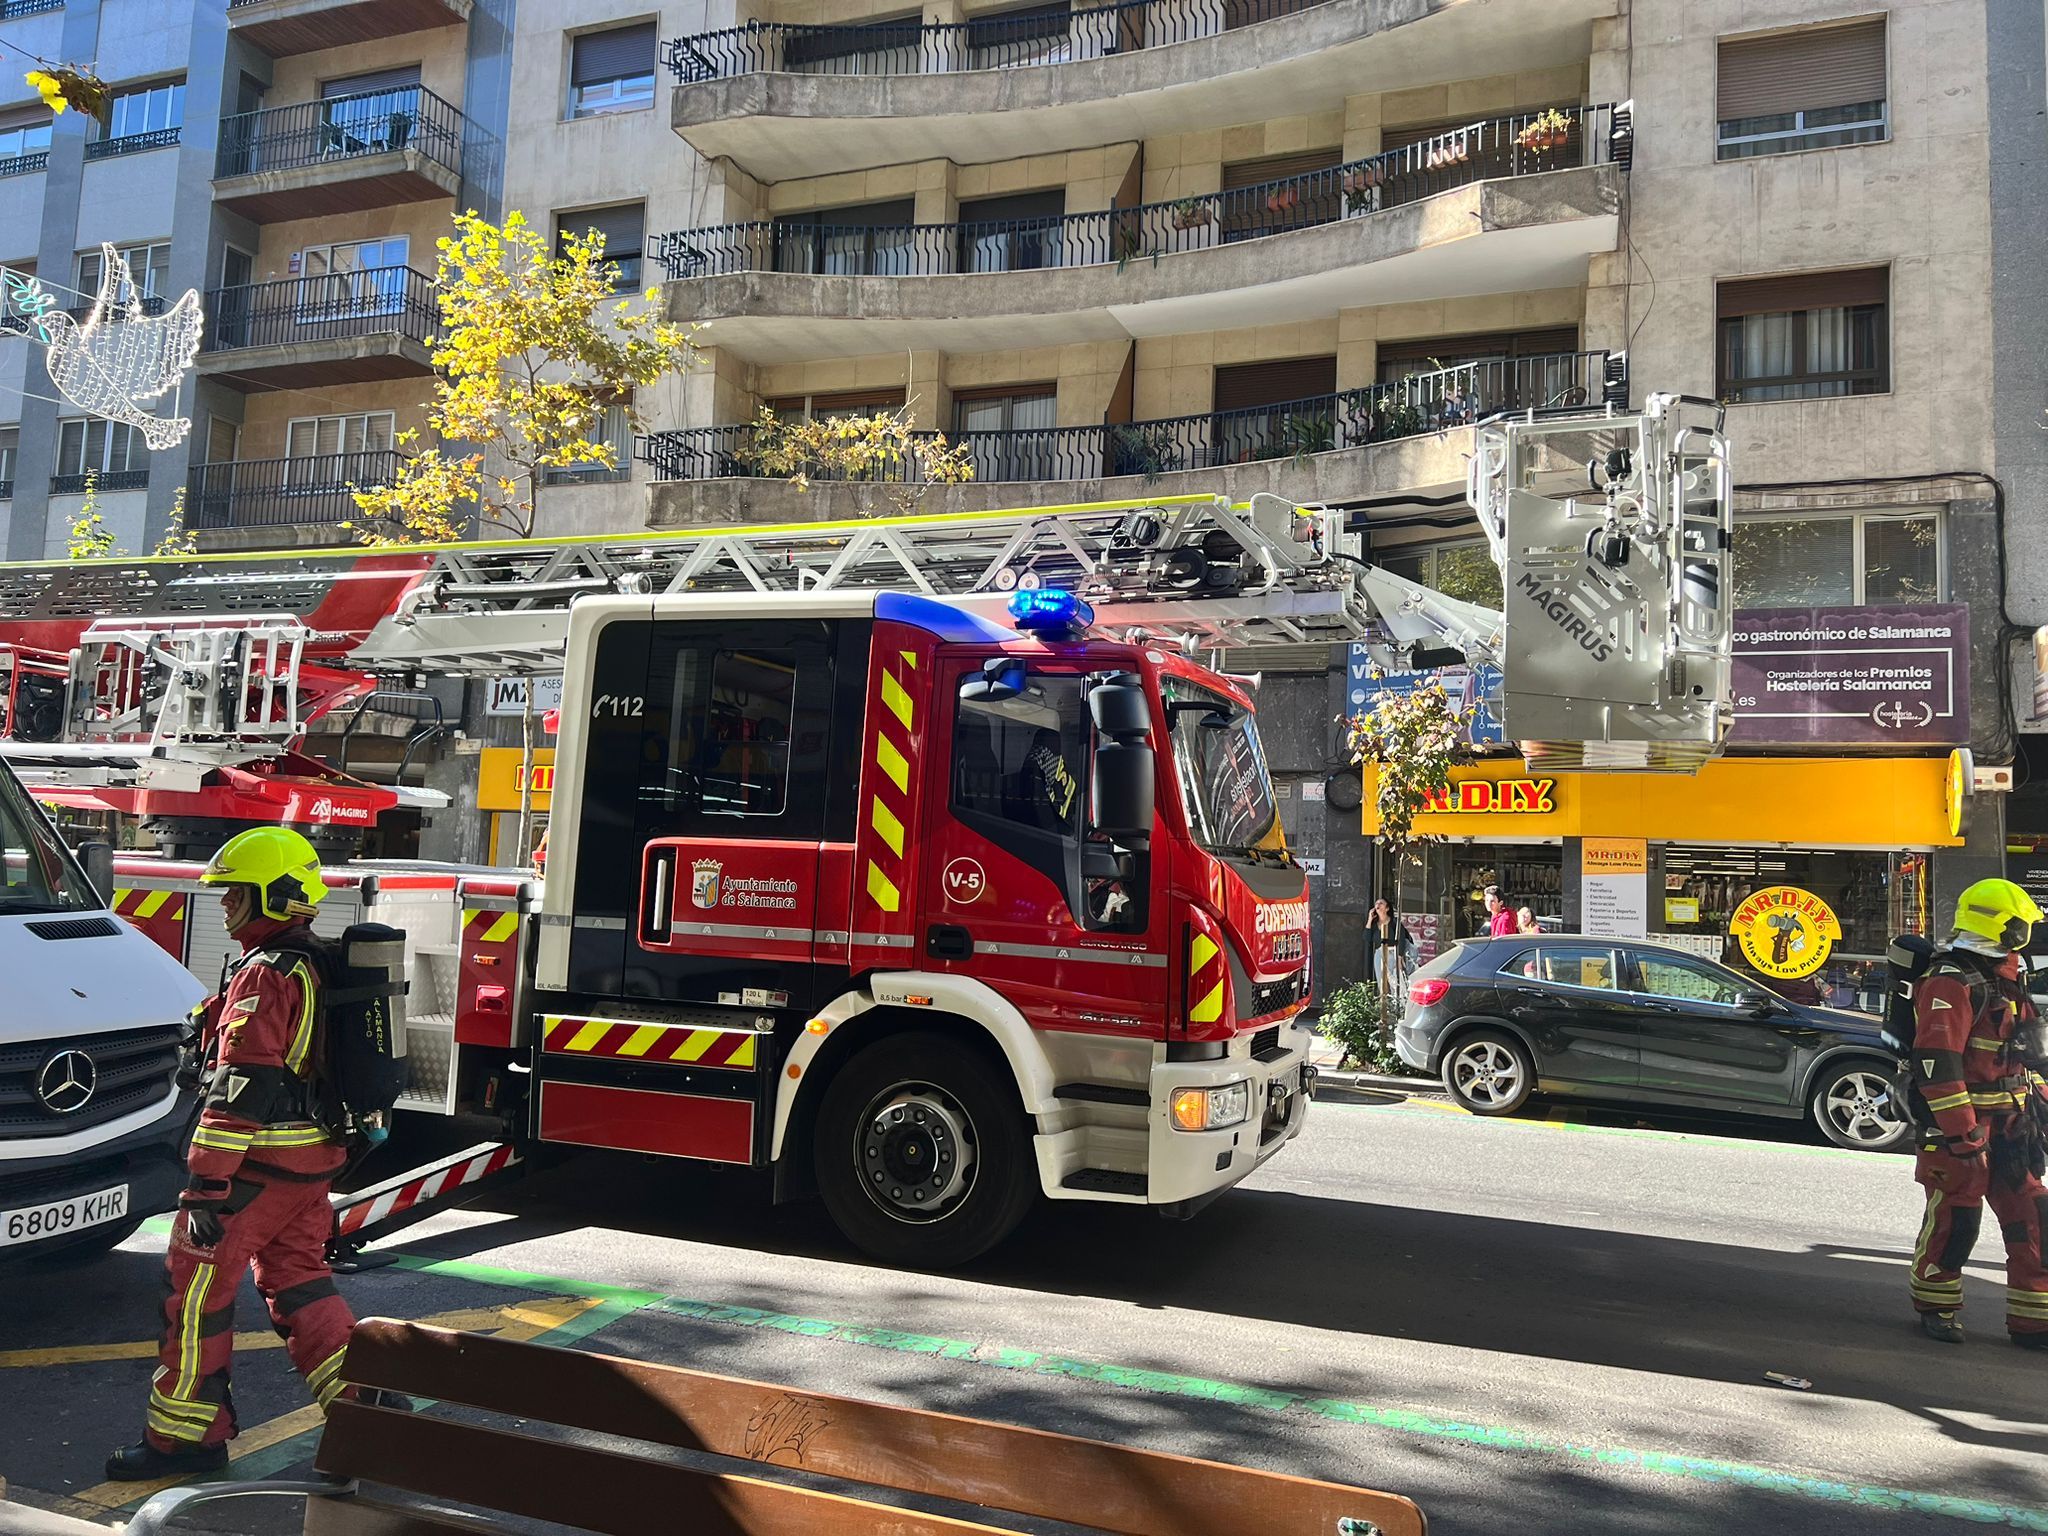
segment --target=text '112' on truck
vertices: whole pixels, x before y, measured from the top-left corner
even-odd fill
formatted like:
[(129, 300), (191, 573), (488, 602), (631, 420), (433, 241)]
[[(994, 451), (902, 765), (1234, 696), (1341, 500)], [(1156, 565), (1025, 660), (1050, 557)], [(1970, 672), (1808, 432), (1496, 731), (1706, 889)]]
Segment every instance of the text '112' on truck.
[[(133, 562), (137, 572), (0, 568), (0, 646), (41, 647), (51, 718), (0, 746), (42, 797), (136, 815), (175, 856), (124, 856), (115, 883), (150, 907), (146, 930), (208, 982), (222, 942), (209, 922), (178, 922), (222, 816), (269, 803), (318, 840), (301, 740), (312, 712), (396, 678), (562, 675), (546, 874), (337, 860), (323, 923), (376, 919), (407, 931), (409, 1089), (400, 1109), (491, 1118), (493, 1143), (337, 1200), (337, 1237), (352, 1246), (548, 1145), (612, 1149), (771, 1170), (778, 1198), (816, 1194), (854, 1243), (891, 1262), (961, 1264), (1001, 1241), (1040, 1196), (1192, 1213), (1273, 1156), (1304, 1127), (1310, 916), (1308, 879), (1281, 834), (1250, 683), (1198, 660), (1269, 644), (1362, 643), (1390, 669), (1490, 662), (1505, 674), (1496, 709), (1527, 757), (1550, 768), (1693, 768), (1719, 750), (1728, 722), (1730, 477), (1717, 407), (1658, 395), (1644, 409), (1527, 415), (1480, 428), (1469, 498), (1504, 578), (1505, 614), (1442, 596), (1344, 552), (1358, 530), (1339, 510), (1194, 497), (965, 516), (692, 531), (567, 542)], [(45, 618), (91, 611), (65, 584), (90, 579), (99, 619)]]

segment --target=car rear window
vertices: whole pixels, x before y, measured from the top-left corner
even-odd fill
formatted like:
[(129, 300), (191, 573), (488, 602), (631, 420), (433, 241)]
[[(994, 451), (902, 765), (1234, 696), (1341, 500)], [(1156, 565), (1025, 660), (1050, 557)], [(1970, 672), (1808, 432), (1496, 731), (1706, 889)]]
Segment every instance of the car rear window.
[(1453, 943), (1413, 972), (1412, 976), (1417, 978), (1444, 975), (1454, 970), (1464, 949), (1462, 941)]
[(1549, 945), (1531, 947), (1518, 952), (1498, 968), (1500, 973), (1566, 985), (1613, 990), (1618, 988), (1618, 965), (1614, 951), (1605, 947)]

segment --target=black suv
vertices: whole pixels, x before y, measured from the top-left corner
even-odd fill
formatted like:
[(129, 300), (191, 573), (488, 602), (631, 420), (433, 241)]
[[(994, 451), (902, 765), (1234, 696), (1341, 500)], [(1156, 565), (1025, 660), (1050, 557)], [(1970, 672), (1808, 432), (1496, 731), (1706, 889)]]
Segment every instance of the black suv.
[(1411, 1067), (1440, 1075), (1453, 1099), (1476, 1114), (1503, 1115), (1519, 1109), (1532, 1092), (1792, 1118), (1810, 1113), (1829, 1140), (1846, 1147), (1883, 1151), (1902, 1146), (1914, 1130), (1896, 1083), (1898, 1062), (1882, 1045), (1876, 1017), (1789, 1002), (1750, 979), (1686, 951), (1643, 941), (1549, 934), (1463, 940), (1416, 971), (1396, 1037), (1397, 1052)]

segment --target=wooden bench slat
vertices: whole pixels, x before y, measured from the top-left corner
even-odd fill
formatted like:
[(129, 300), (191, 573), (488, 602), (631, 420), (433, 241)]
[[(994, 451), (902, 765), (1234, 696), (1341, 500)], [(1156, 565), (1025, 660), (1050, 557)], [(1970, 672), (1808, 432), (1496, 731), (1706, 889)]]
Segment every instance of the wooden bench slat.
[(1019, 1536), (1013, 1530), (885, 1506), (817, 1490), (712, 1472), (526, 1434), (341, 1401), (331, 1407), (315, 1465), (323, 1472), (352, 1476), (428, 1497), (519, 1515), (608, 1536), (952, 1536)]
[(1018, 1514), (1060, 1520), (1125, 1536), (1333, 1536), (1342, 1516), (1371, 1521), (1389, 1536), (1422, 1536), (1427, 1524), (1414, 1503), (1397, 1495), (942, 1413), (885, 1405), (625, 1359), (370, 1318), (351, 1335), (349, 1379), (540, 1421), (659, 1444), (782, 1465), (864, 1484), (944, 1497)]

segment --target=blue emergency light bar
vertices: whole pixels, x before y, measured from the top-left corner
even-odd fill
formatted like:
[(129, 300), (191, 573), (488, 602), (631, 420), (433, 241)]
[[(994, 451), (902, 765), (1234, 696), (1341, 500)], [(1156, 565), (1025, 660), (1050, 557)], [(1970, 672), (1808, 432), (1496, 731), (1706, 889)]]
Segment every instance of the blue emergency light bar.
[(1094, 616), (1092, 608), (1072, 593), (1057, 588), (1019, 589), (1009, 598), (1008, 609), (1017, 629), (1025, 633), (1075, 636), (1093, 624)]

